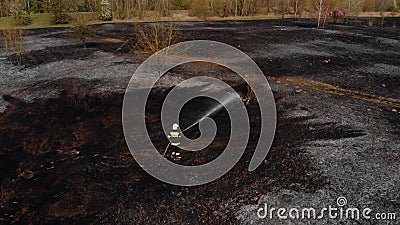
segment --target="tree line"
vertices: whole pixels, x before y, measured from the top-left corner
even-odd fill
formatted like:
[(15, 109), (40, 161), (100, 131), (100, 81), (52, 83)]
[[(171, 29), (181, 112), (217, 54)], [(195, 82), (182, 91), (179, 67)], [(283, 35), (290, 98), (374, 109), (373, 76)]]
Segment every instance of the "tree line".
[(261, 13), (272, 13), (301, 15), (304, 12), (312, 12), (319, 11), (321, 6), (333, 8), (333, 7), (342, 8), (351, 11), (397, 11), (400, 3), (400, 0), (300, 0), (0, 0), (0, 17), (10, 16), (15, 8), (22, 6), (24, 10), (30, 14), (37, 13), (53, 13), (57, 10), (57, 13), (80, 12), (99, 12), (103, 4), (109, 4), (114, 18), (119, 19), (130, 19), (136, 17), (142, 18), (150, 11), (154, 12), (156, 16), (169, 16), (172, 10), (190, 10), (190, 15), (203, 17), (212, 16), (219, 16), (223, 17), (230, 16), (249, 16)]

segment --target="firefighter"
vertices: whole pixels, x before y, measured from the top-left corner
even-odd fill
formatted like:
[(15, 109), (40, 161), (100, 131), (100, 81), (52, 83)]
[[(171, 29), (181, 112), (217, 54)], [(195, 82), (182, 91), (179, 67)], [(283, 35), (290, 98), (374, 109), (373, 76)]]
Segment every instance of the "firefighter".
[(172, 149), (171, 158), (176, 161), (178, 161), (182, 159), (181, 154), (178, 150), (179, 150), (179, 147), (177, 147), (181, 144), (180, 141), (181, 133), (179, 127), (180, 126), (176, 123), (172, 125), (172, 130), (168, 136), (169, 142), (170, 140), (170, 145)]

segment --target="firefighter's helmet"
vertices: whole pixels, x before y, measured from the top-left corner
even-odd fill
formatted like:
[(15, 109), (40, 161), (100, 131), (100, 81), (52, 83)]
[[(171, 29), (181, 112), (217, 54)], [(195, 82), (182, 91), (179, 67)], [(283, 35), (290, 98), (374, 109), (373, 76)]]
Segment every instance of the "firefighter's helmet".
[(178, 131), (179, 127), (180, 126), (176, 123), (174, 124), (173, 124), (172, 128), (174, 131)]

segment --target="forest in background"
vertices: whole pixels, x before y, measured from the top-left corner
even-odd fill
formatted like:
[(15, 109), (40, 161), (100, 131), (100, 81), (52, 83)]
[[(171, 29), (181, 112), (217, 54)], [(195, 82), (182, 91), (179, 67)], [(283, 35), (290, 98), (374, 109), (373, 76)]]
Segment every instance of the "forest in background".
[[(277, 15), (288, 14), (292, 14), (299, 17), (306, 13), (318, 12), (322, 9), (327, 10), (344, 9), (349, 13), (356, 14), (360, 12), (376, 12), (387, 11), (398, 12), (399, 8), (400, 0), (72, 0), (68, 1), (60, 0), (0, 0), (0, 17), (15, 16), (19, 14), (28, 15), (43, 13), (51, 13), (60, 17), (73, 12), (91, 12), (100, 14), (108, 8), (113, 19), (122, 19), (142, 18), (151, 12), (151, 16), (166, 17), (171, 16), (171, 11), (182, 10), (188, 10), (190, 16), (203, 17), (218, 16), (222, 17), (235, 16), (251, 16), (259, 14), (273, 14)], [(62, 19), (58, 22), (56, 18), (53, 22), (60, 23), (67, 22)], [(109, 17), (104, 19), (110, 19)]]

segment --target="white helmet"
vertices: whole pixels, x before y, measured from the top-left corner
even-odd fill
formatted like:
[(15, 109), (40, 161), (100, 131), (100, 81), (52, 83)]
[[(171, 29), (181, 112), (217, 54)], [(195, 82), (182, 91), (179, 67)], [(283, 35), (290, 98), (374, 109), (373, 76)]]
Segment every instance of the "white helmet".
[(176, 131), (179, 129), (179, 126), (176, 122), (175, 124), (173, 124), (172, 128), (175, 132)]

